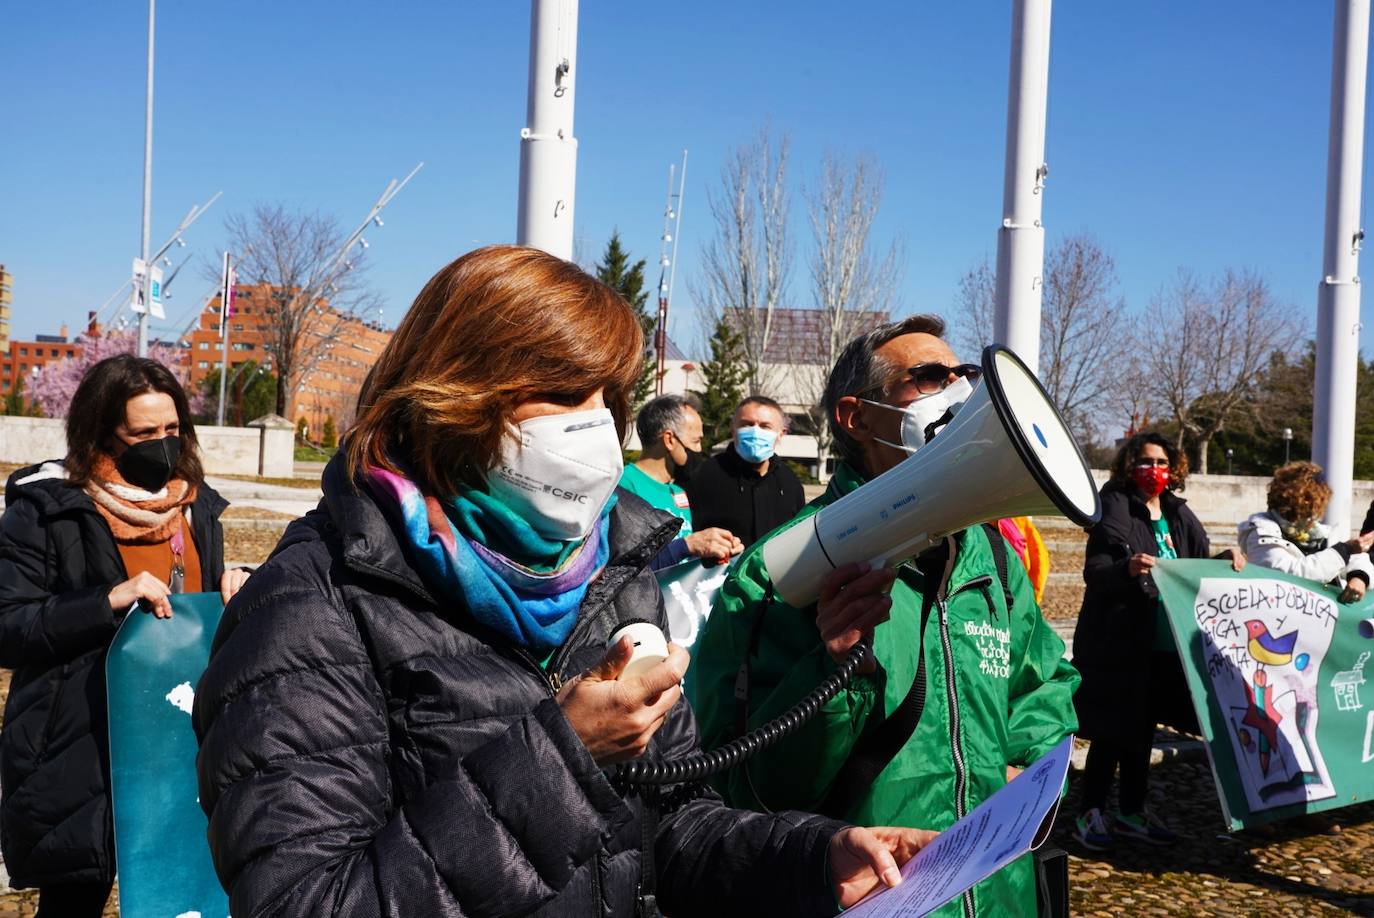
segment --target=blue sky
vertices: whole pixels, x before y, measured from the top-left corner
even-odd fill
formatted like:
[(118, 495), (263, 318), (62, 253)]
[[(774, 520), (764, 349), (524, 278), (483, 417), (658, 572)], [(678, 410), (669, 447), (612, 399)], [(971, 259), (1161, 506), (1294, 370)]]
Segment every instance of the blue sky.
[[(948, 312), (960, 274), (995, 248), (1002, 190), (1010, 2), (870, 3), (848, 8), (821, 2), (640, 4), (582, 1), (579, 41), (577, 233), (584, 253), (594, 257), (614, 227), (654, 272), (668, 164), (691, 150), (672, 332), (689, 351), (699, 350), (689, 286), (710, 229), (705, 199), (728, 152), (767, 123), (792, 135), (795, 178), (808, 178), (826, 150), (876, 157), (888, 179), (879, 234), (904, 238), (908, 262), (899, 301), (907, 311)], [(393, 324), (432, 272), (470, 247), (514, 239), (519, 138), (525, 111), (529, 9), (526, 3), (211, 2), (162, 0), (158, 9), (153, 245), (165, 238), (190, 206), (223, 189), (224, 197), (187, 235), (190, 254), (213, 259), (225, 217), (266, 201), (331, 214), (352, 227), (386, 184), (422, 159), (427, 166), (387, 210), (385, 227), (369, 232), (372, 283), (387, 301), (386, 322)], [(1332, 24), (1330, 2), (1094, 3), (1059, 0), (1053, 23), (1045, 217), (1051, 241), (1063, 233), (1091, 231), (1115, 257), (1129, 308), (1136, 313), (1180, 265), (1208, 274), (1228, 266), (1257, 268), (1311, 325), (1320, 273)], [(75, 327), (124, 280), (139, 244), (146, 5), (141, 0), (55, 1), (8, 6), (0, 78), (4, 130), (0, 150), (0, 258), (14, 277), (14, 337)], [(171, 316), (192, 308), (209, 288), (191, 264), (172, 289)], [(794, 300), (810, 303), (800, 251)], [(800, 197), (793, 206), (794, 236), (808, 235)]]

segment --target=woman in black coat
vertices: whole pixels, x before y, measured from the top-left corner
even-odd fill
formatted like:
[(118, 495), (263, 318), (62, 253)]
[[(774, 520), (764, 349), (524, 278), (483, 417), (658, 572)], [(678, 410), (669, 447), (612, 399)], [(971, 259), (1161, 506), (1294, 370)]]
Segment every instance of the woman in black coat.
[(705, 788), (677, 788), (647, 812), (641, 797), (612, 779), (619, 761), (674, 758), (697, 749), (695, 723), (679, 689), (688, 654), (679, 648), (641, 674), (625, 674), (633, 646), (607, 640), (625, 622), (645, 619), (667, 628), (661, 596), (647, 564), (678, 530), (679, 521), (614, 488), (621, 470), (621, 441), (643, 350), (638, 322), (620, 296), (573, 265), (533, 249), (502, 246), (473, 251), (440, 271), (419, 295), (363, 387), (358, 419), (324, 476), (322, 505), (290, 528), (273, 555), (226, 611), (194, 703), (201, 802), (208, 815), (212, 855), (236, 918), (267, 916), (652, 915), (732, 914), (830, 914), (892, 876), (928, 835), (912, 830), (866, 830), (797, 812), (766, 815), (730, 810)]
[(219, 517), (227, 503), (203, 481), (197, 443), (184, 392), (170, 372), (155, 361), (124, 355), (103, 360), (89, 370), (76, 391), (67, 420), (67, 457), (16, 471), (7, 483), (0, 527), (0, 665), (13, 671), (0, 740), (0, 842), (13, 887), (39, 887), (39, 915), (66, 918), (101, 915), (116, 873), (110, 811), (104, 656), (121, 621), (135, 603), (162, 618), (170, 616), (168, 592), (221, 590), (226, 600), (248, 575), (223, 570), (223, 539)]
[[(1150, 572), (1157, 558), (1207, 558), (1211, 548), (1203, 525), (1178, 494), (1186, 484), (1187, 460), (1168, 439), (1154, 432), (1131, 436), (1114, 458), (1109, 481), (1101, 488), (1102, 518), (1088, 533), (1084, 574), (1086, 590), (1073, 641), (1073, 663), (1083, 676), (1075, 701), (1080, 725), (1079, 736), (1090, 740), (1077, 833), (1086, 848), (1109, 850), (1117, 833), (1155, 843), (1167, 843), (1176, 837), (1146, 806), (1150, 756), (1156, 724), (1164, 723), (1194, 733), (1198, 728), (1178, 655)], [(1104, 811), (1114, 772), (1120, 765), (1119, 808), (1109, 820)]]

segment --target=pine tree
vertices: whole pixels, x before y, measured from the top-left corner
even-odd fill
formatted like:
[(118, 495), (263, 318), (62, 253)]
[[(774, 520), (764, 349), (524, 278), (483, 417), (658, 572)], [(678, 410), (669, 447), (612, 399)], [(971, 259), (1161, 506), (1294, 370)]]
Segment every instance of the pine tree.
[(22, 375), (17, 377), (15, 384), (4, 400), (3, 413), (7, 415), (18, 416), (25, 416), (28, 412), (24, 392), (24, 378)]
[(744, 396), (747, 373), (741, 336), (723, 318), (717, 321), (709, 343), (710, 359), (701, 366), (701, 372), (706, 382), (704, 390), (699, 393), (705, 445), (708, 449), (710, 445), (729, 439), (731, 419), (736, 408)]
[(648, 292), (644, 287), (644, 270), (647, 262), (643, 259), (631, 264), (629, 255), (621, 245), (619, 234), (617, 230), (612, 233), (601, 261), (596, 268), (596, 277), (618, 292), (630, 306), (639, 321), (645, 340), (645, 353), (643, 367), (633, 395), (632, 403), (636, 409), (649, 397), (654, 388), (656, 367), (653, 346), (656, 327), (656, 316), (647, 311)]
[(329, 450), (336, 449), (338, 445), (337, 430), (332, 415), (327, 415), (323, 424), (321, 439), (321, 445), (324, 449)]

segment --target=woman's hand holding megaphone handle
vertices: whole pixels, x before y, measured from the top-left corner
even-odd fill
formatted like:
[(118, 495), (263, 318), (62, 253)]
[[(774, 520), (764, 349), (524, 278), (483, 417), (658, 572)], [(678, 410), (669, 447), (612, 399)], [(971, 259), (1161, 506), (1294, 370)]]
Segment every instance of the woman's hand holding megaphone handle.
[[(890, 617), (892, 602), (889, 592), (896, 576), (895, 570), (887, 568), (874, 569), (870, 563), (858, 562), (841, 566), (830, 572), (822, 581), (817, 606), (816, 624), (827, 651), (836, 663), (842, 663), (852, 647)], [(857, 671), (867, 674), (876, 671), (876, 661), (871, 654)]]

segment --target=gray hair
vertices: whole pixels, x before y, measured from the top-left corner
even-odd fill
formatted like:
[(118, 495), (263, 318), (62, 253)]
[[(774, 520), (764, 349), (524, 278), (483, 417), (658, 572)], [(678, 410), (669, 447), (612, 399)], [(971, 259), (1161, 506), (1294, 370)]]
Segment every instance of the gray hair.
[(939, 315), (923, 314), (908, 317), (899, 321), (882, 324), (850, 341), (841, 353), (829, 375), (822, 400), (832, 438), (840, 456), (848, 465), (863, 470), (862, 452), (857, 442), (838, 423), (836, 409), (840, 399), (847, 396), (858, 396), (882, 390), (896, 368), (875, 354), (876, 350), (893, 339), (909, 334), (924, 333), (939, 338), (945, 334), (945, 322)]
[(671, 430), (676, 433), (685, 419), (685, 409), (691, 406), (687, 399), (678, 395), (668, 394), (651, 399), (642, 406), (636, 418), (636, 428), (641, 444), (642, 449), (657, 441), (663, 432)]

